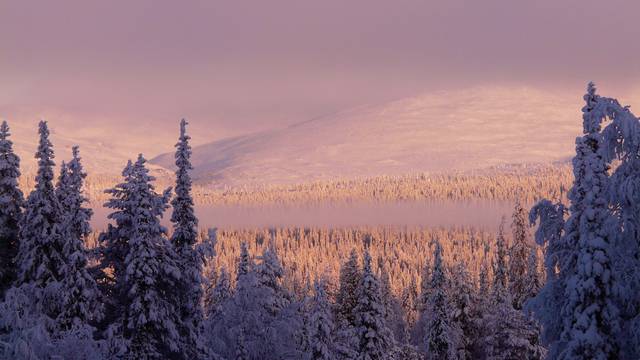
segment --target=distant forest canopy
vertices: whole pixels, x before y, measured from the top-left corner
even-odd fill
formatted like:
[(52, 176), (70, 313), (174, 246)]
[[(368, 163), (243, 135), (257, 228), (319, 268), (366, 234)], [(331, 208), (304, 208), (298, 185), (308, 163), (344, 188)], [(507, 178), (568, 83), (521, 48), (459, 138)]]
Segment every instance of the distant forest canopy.
[[(490, 200), (514, 202), (518, 200), (529, 205), (543, 198), (564, 201), (573, 180), (572, 168), (569, 163), (512, 165), (472, 171), (430, 174), (426, 173), (397, 176), (384, 176), (369, 178), (322, 181), (298, 184), (266, 184), (261, 187), (246, 187), (217, 189), (207, 184), (193, 184), (193, 201), (198, 205), (236, 205), (249, 206), (363, 202), (433, 201), (448, 200)], [(105, 176), (93, 176), (89, 174), (86, 181), (85, 194), (90, 199), (92, 206), (99, 206), (107, 200), (109, 196), (103, 191), (112, 187), (120, 181), (119, 177)], [(154, 172), (157, 188), (166, 188), (174, 183), (174, 178), (162, 170)], [(25, 173), (20, 179), (20, 187), (26, 194), (33, 186), (35, 177)]]

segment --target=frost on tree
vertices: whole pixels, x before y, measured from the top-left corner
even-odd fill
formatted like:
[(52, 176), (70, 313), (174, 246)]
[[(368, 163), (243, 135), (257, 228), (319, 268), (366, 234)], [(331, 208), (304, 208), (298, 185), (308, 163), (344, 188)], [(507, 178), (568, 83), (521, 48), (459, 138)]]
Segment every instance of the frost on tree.
[(337, 360), (335, 340), (334, 340), (335, 324), (333, 320), (333, 314), (331, 310), (331, 306), (325, 289), (325, 285), (323, 281), (315, 281), (315, 291), (312, 301), (311, 312), (308, 325), (309, 351), (305, 359), (314, 360)]
[(439, 242), (435, 241), (433, 269), (430, 281), (431, 293), (425, 312), (426, 323), (425, 328), (424, 348), (427, 354), (435, 359), (456, 359), (460, 358), (459, 350), (463, 348), (460, 344), (462, 340), (462, 332), (458, 325), (452, 321), (450, 302), (447, 292), (447, 281), (442, 256), (442, 248)]
[(451, 320), (454, 328), (460, 330), (460, 340), (457, 345), (457, 352), (462, 359), (470, 359), (474, 357), (474, 353), (480, 333), (479, 324), (481, 319), (481, 315), (475, 288), (465, 265), (461, 261), (451, 269), (450, 291), (449, 298)]
[[(63, 247), (64, 241), (60, 221), (60, 205), (56, 196), (53, 183), (54, 175), (54, 155), (51, 142), (49, 140), (49, 130), (46, 122), (41, 121), (39, 125), (39, 145), (35, 156), (38, 161), (38, 167), (34, 190), (29, 195), (26, 202), (24, 214), (20, 223), (20, 244), (16, 262), (19, 264), (17, 285), (28, 283), (34, 283), (41, 288), (51, 287), (49, 294), (55, 295), (58, 286), (63, 277), (66, 264)], [(58, 299), (48, 299), (52, 314), (60, 311)]]
[(173, 226), (173, 233), (171, 239), (178, 256), (178, 264), (181, 274), (178, 283), (175, 304), (180, 307), (181, 321), (179, 328), (182, 339), (185, 343), (184, 349), (193, 349), (184, 356), (191, 357), (195, 356), (194, 352), (198, 345), (203, 317), (203, 311), (201, 305), (203, 293), (202, 288), (203, 282), (202, 271), (204, 260), (203, 256), (198, 252), (196, 246), (198, 221), (195, 215), (192, 193), (192, 181), (190, 175), (192, 168), (190, 160), (192, 152), (189, 142), (190, 137), (186, 132), (187, 121), (183, 119), (180, 123), (180, 137), (176, 145), (175, 162), (177, 169), (175, 174), (176, 178), (175, 195), (171, 203), (173, 209), (171, 219)]
[(494, 257), (493, 270), (493, 295), (492, 299), (494, 303), (504, 303), (512, 300), (508, 290), (507, 263), (507, 247), (506, 240), (504, 236), (504, 229), (505, 219), (503, 218), (499, 227), (498, 234), (496, 240), (496, 252)]
[(109, 192), (116, 196), (108, 203), (116, 211), (109, 216), (113, 219), (120, 220), (121, 228), (112, 227), (111, 231), (119, 236), (114, 239), (110, 238), (106, 243), (106, 255), (124, 255), (124, 259), (110, 258), (120, 271), (115, 278), (115, 294), (121, 297), (118, 302), (118, 312), (113, 315), (121, 331), (121, 335), (128, 343), (127, 355), (136, 358), (146, 358), (157, 359), (170, 358), (181, 352), (177, 323), (179, 322), (179, 311), (170, 300), (170, 296), (176, 288), (177, 280), (180, 276), (177, 258), (172, 246), (166, 237), (166, 229), (160, 225), (160, 218), (167, 207), (169, 189), (162, 195), (156, 194), (151, 182), (155, 179), (148, 174), (148, 170), (145, 166), (146, 160), (140, 155), (134, 164), (129, 163), (124, 171), (125, 182)]
[(358, 289), (361, 279), (361, 274), (358, 263), (358, 256), (356, 250), (353, 249), (348, 260), (343, 264), (340, 271), (339, 288), (336, 298), (336, 311), (337, 319), (341, 324), (341, 326), (355, 326), (355, 317), (354, 310), (358, 303)]
[[(622, 184), (617, 174), (625, 171), (638, 155), (639, 134), (638, 120), (614, 100), (598, 96), (594, 85), (590, 83), (584, 97), (586, 104), (583, 108), (583, 136), (576, 139), (576, 155), (573, 160), (574, 183), (568, 195), (570, 203), (568, 220), (561, 227), (563, 207), (545, 200), (531, 210), (531, 220), (540, 217), (541, 221), (536, 238), (539, 243), (547, 243), (547, 253), (545, 259), (548, 281), (531, 305), (545, 328), (544, 340), (550, 343), (550, 357), (566, 359), (589, 358), (593, 359), (634, 358), (628, 351), (629, 346), (621, 346), (621, 342), (629, 337), (620, 334), (628, 328), (624, 323), (625, 317), (630, 316), (621, 305), (638, 296), (629, 296), (629, 291), (633, 289), (633, 279), (637, 277), (633, 257), (629, 256), (629, 236), (634, 237), (634, 224), (625, 199), (620, 197)], [(610, 163), (616, 157), (622, 161), (613, 177), (609, 176)], [(602, 130), (603, 122), (608, 119), (610, 123)]]
[(566, 316), (563, 334), (566, 344), (560, 354), (561, 359), (589, 358), (594, 359), (608, 359), (617, 357), (619, 350), (616, 335), (620, 328), (619, 319), (619, 312), (613, 301), (614, 274), (612, 272), (612, 246), (614, 234), (615, 222), (609, 210), (607, 200), (608, 174), (609, 166), (603, 157), (600, 149), (602, 145), (601, 123), (604, 117), (598, 104), (598, 97), (595, 93), (595, 87), (590, 83), (585, 99), (586, 104), (583, 108), (584, 136), (576, 139), (576, 155), (573, 161), (575, 181), (569, 195), (571, 206), (569, 210), (570, 216), (564, 233), (576, 247), (576, 270), (568, 280), (568, 286), (565, 292), (567, 302), (563, 311)]
[(97, 284), (87, 268), (88, 260), (88, 253), (85, 247), (85, 240), (91, 232), (90, 221), (93, 211), (85, 206), (88, 199), (82, 195), (85, 174), (82, 166), (78, 146), (72, 148), (72, 159), (68, 164), (62, 163), (61, 171), (56, 188), (56, 196), (60, 205), (60, 215), (61, 233), (63, 241), (63, 252), (65, 260), (64, 276), (61, 286), (61, 305), (62, 313), (57, 317), (64, 329), (99, 320), (102, 314), (102, 305)]
[(19, 230), (19, 223), (22, 215), (23, 195), (18, 186), (20, 160), (13, 150), (13, 144), (10, 138), (9, 126), (5, 120), (0, 126), (0, 299), (4, 298), (4, 293), (14, 282), (17, 275), (15, 259), (18, 252), (19, 244), (18, 236)]
[(251, 359), (264, 359), (301, 358), (302, 354), (291, 344), (296, 344), (296, 337), (302, 330), (302, 321), (287, 291), (282, 286), (282, 266), (274, 250), (267, 248), (259, 258), (260, 262), (256, 265), (248, 252), (246, 244), (242, 243), (240, 255), (238, 259), (236, 287), (233, 296), (225, 301), (213, 318), (207, 319), (206, 332), (207, 341), (214, 352), (226, 358), (233, 358), (237, 352), (239, 336), (243, 335), (243, 348)]
[(387, 359), (393, 352), (395, 347), (395, 343), (392, 332), (387, 326), (385, 319), (385, 311), (382, 302), (379, 281), (373, 272), (371, 264), (371, 258), (367, 251), (364, 253), (362, 276), (358, 290), (357, 304), (354, 310), (356, 330), (358, 341), (358, 346), (357, 351), (359, 360), (366, 360)]
[(512, 224), (513, 239), (512, 244), (509, 250), (509, 264), (508, 268), (509, 280), (509, 291), (512, 296), (513, 305), (517, 309), (522, 309), (524, 302), (528, 299), (529, 289), (527, 272), (528, 266), (528, 261), (530, 253), (530, 246), (528, 242), (527, 221), (524, 209), (518, 200), (514, 210)]

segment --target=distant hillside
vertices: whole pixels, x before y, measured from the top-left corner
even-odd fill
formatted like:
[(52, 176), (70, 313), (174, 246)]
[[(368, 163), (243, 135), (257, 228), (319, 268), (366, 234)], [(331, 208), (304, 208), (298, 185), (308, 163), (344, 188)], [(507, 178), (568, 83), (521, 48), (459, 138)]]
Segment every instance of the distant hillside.
[[(532, 163), (547, 163), (567, 159), (573, 152), (575, 138), (581, 131), (580, 98), (526, 88), (490, 87), (454, 92), (437, 92), (380, 105), (365, 106), (299, 123), (285, 128), (221, 140), (195, 147), (193, 159), (195, 178), (202, 183), (213, 183), (220, 186), (237, 186), (269, 183), (274, 184), (298, 183), (330, 179), (429, 172), (478, 169), (507, 164)], [(167, 153), (154, 158), (151, 162), (168, 169), (173, 169), (173, 153)]]

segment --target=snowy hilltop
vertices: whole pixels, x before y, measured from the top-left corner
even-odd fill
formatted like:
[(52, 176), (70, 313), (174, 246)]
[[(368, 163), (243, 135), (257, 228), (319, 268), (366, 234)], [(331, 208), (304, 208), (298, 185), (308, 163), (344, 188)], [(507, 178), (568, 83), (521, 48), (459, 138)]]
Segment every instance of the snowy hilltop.
[[(296, 183), (339, 178), (365, 177), (423, 172), (477, 169), (512, 163), (547, 163), (570, 158), (575, 137), (581, 132), (575, 120), (580, 98), (523, 87), (482, 87), (460, 91), (431, 93), (378, 105), (364, 106), (273, 130), (221, 140), (194, 147), (194, 177), (196, 181), (235, 186), (260, 183)], [(169, 153), (153, 158), (150, 163), (173, 169), (173, 154)]]

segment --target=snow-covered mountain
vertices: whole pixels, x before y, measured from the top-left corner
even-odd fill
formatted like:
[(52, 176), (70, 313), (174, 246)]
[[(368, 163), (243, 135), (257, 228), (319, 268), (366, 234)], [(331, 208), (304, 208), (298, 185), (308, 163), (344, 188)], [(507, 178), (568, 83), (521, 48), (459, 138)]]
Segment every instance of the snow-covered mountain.
[[(486, 87), (454, 92), (440, 92), (423, 95), (379, 105), (365, 106), (299, 123), (288, 127), (226, 139), (195, 147), (193, 159), (196, 179), (201, 182), (212, 182), (219, 185), (235, 185), (303, 182), (321, 179), (402, 174), (420, 172), (475, 169), (514, 163), (545, 163), (566, 159), (573, 153), (575, 137), (581, 133), (581, 97), (526, 88)], [(152, 163), (171, 169), (173, 165), (173, 153), (167, 153), (153, 159)]]

